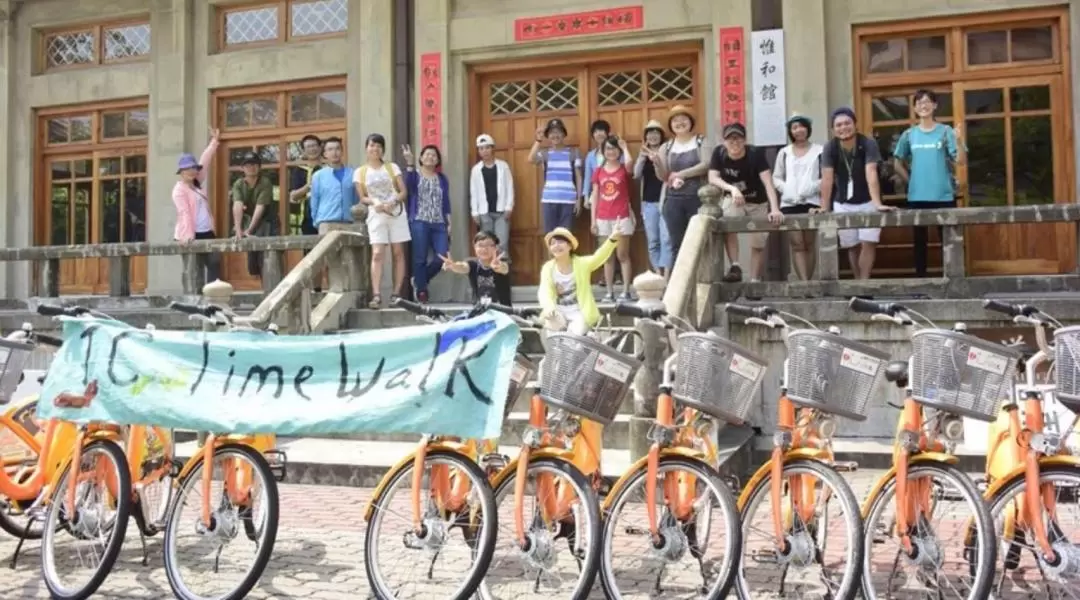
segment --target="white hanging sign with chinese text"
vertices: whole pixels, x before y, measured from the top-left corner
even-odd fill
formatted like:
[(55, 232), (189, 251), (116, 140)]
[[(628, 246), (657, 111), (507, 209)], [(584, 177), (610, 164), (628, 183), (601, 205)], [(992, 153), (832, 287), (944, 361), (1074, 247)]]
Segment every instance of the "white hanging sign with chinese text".
[(786, 127), (787, 110), (785, 88), (785, 69), (784, 34), (782, 29), (751, 32), (751, 43), (748, 49), (751, 55), (752, 85), (749, 96), (752, 102), (753, 128), (753, 143), (758, 146), (782, 146), (788, 143)]

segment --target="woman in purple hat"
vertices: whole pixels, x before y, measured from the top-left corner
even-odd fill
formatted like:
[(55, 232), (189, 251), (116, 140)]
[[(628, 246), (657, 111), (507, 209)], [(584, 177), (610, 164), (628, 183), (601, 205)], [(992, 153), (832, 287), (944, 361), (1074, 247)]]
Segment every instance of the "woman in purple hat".
[[(177, 211), (177, 221), (174, 232), (174, 237), (180, 244), (186, 244), (194, 240), (215, 238), (213, 214), (207, 193), (202, 187), (206, 177), (206, 169), (213, 157), (219, 145), (219, 130), (213, 127), (210, 131), (211, 140), (197, 162), (193, 154), (185, 153), (180, 156), (177, 169), (178, 180), (173, 189), (172, 198)], [(189, 260), (196, 260), (196, 274), (203, 276), (205, 270), (205, 283), (220, 279), (220, 257), (217, 253), (183, 254), (186, 273)]]

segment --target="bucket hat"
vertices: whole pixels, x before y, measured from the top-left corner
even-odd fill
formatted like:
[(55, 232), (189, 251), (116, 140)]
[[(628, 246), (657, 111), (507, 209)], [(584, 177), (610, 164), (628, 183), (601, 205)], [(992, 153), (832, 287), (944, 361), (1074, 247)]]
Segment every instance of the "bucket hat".
[(185, 153), (180, 156), (178, 163), (177, 170), (178, 175), (182, 170), (192, 169), (201, 170), (202, 166), (198, 162), (194, 155), (189, 153)]

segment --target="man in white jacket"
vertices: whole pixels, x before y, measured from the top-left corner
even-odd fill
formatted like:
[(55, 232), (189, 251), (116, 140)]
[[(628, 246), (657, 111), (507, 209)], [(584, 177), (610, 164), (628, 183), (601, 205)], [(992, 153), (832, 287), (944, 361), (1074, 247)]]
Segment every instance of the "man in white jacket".
[(499, 240), (500, 249), (504, 262), (509, 262), (509, 244), (511, 216), (514, 204), (514, 185), (508, 162), (494, 157), (495, 140), (488, 134), (482, 134), (477, 138), (476, 143), (481, 160), (472, 168), (470, 176), (470, 191), (471, 213), (480, 230), (493, 232)]

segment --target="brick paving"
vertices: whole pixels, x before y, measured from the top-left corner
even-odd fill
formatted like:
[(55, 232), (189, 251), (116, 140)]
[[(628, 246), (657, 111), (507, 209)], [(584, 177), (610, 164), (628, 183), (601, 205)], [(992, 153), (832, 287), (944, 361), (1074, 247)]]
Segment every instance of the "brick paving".
[[(282, 506), (279, 534), (270, 565), (257, 587), (248, 597), (253, 599), (288, 598), (337, 599), (371, 598), (363, 565), (363, 509), (371, 493), (370, 489), (323, 486), (281, 485)], [(132, 523), (119, 563), (96, 597), (111, 599), (160, 599), (172, 596), (162, 566), (162, 548), (160, 536), (148, 540), (150, 564), (142, 567), (138, 536)], [(16, 541), (0, 533), (0, 599), (48, 598), (40, 578), (40, 557), (37, 542), (28, 542), (24, 547), (18, 567), (13, 571), (8, 567)], [(1039, 596), (1038, 574), (1029, 569), (1019, 576), (1015, 585), (1009, 585), (1010, 598)], [(861, 471), (847, 476), (860, 502), (881, 472), (877, 471)], [(591, 598), (603, 598), (598, 583)]]

